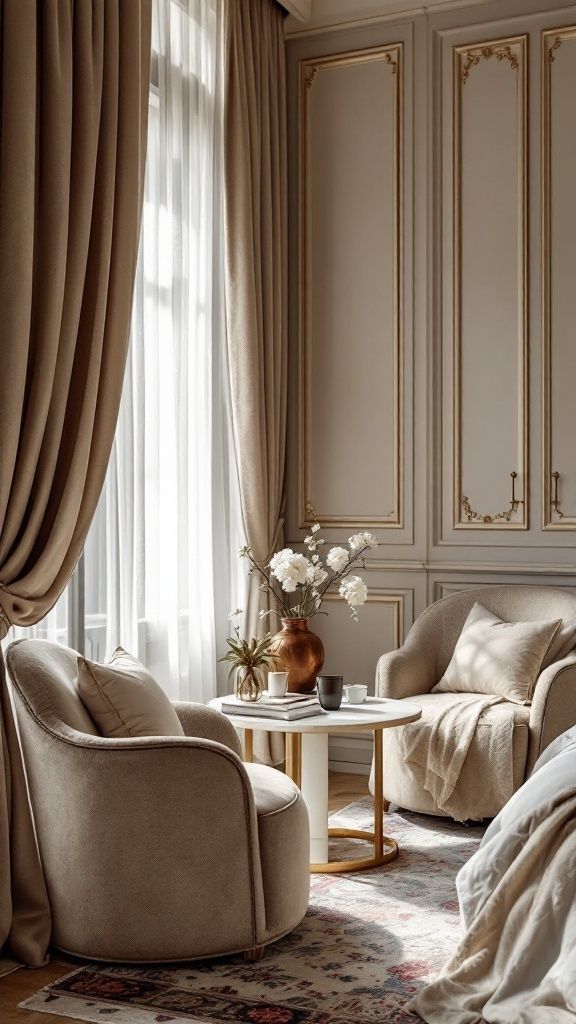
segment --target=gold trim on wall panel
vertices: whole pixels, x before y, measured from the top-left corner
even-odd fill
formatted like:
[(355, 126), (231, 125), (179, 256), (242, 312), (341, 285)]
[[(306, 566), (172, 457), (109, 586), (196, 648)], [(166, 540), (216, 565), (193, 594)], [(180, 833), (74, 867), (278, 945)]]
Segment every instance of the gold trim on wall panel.
[[(299, 269), (300, 335), (300, 415), (299, 419), (300, 455), (299, 488), (300, 528), (309, 527), (317, 518), (327, 527), (353, 529), (360, 526), (384, 529), (402, 529), (404, 525), (404, 487), (403, 372), (403, 68), (403, 42), (300, 61), (299, 195), (300, 199), (299, 241), (300, 257)], [(312, 484), (310, 427), (312, 397), (311, 393), (310, 298), (308, 286), (310, 262), (310, 215), (308, 149), (309, 145), (309, 105), (315, 79), (318, 73), (374, 61), (381, 61), (388, 65), (394, 81), (395, 134), (394, 161), (395, 200), (394, 205), (394, 294), (396, 299), (394, 314), (394, 509), (375, 515), (354, 515), (349, 513), (315, 508)]]
[(542, 414), (543, 418), (542, 441), (543, 448), (542, 525), (543, 530), (574, 530), (576, 526), (576, 515), (567, 513), (561, 506), (561, 467), (552, 464), (552, 350), (551, 267), (552, 251), (551, 208), (551, 80), (557, 52), (565, 40), (576, 38), (576, 25), (542, 31), (541, 66), (541, 150), (542, 260), (542, 309), (543, 313), (542, 384)]
[[(402, 646), (404, 639), (405, 593), (390, 593), (374, 588), (372, 588), (366, 600), (366, 604), (377, 604), (392, 605), (394, 614), (393, 617), (393, 626), (394, 640), (396, 649)], [(327, 593), (323, 599), (326, 600), (345, 604), (345, 600), (337, 592), (332, 593)]]
[[(528, 358), (528, 136), (526, 35), (454, 47), (453, 52), (453, 521), (454, 529), (493, 530), (526, 530), (528, 526), (528, 448), (529, 426)], [(523, 464), (510, 467), (511, 495), (509, 508), (503, 511), (474, 511), (471, 504), (474, 498), (464, 495), (462, 488), (462, 406), (461, 401), (462, 369), (462, 97), (467, 83), (480, 63), (493, 58), (506, 62), (517, 79), (518, 133), (517, 137), (519, 222), (518, 246), (519, 258), (518, 281), (518, 360), (521, 367), (521, 379), (519, 383), (518, 436), (520, 440), (519, 457)], [(516, 480), (521, 480), (521, 498), (516, 495)], [(514, 518), (522, 510), (521, 520)]]

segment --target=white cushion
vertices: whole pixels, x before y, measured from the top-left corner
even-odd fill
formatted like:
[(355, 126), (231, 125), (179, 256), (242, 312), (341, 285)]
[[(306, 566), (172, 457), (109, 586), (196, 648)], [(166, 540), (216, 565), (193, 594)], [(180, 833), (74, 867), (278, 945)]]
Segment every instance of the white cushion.
[(476, 602), (468, 615), (449, 664), (444, 675), (432, 692), (469, 692), (499, 695), (510, 701), (520, 704), (528, 703), (543, 661), (561, 624), (561, 620), (537, 622), (505, 622)]
[(115, 651), (109, 663), (104, 665), (79, 656), (77, 663), (77, 686), (80, 697), (104, 737), (162, 736), (182, 736), (184, 732), (177, 715), (170, 701), (157, 682), (144, 666), (119, 646)]

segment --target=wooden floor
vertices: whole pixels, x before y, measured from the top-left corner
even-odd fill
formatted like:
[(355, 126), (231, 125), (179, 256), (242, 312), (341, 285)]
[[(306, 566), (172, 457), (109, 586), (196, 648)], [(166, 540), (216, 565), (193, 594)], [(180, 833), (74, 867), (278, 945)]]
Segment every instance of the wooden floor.
[[(44, 986), (56, 980), (79, 965), (79, 961), (73, 961), (60, 954), (55, 954), (54, 958), (47, 967), (36, 970), (21, 969), (0, 979), (0, 1024), (58, 1024), (71, 1019), (59, 1015), (40, 1013), (18, 1008), (18, 1003), (28, 998)], [(330, 773), (329, 808), (332, 813), (368, 793), (368, 776), (339, 773)]]

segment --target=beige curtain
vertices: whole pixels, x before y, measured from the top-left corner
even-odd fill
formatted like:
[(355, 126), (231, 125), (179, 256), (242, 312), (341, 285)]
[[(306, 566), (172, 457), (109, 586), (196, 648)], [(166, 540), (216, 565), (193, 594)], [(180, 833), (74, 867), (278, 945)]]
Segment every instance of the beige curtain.
[[(245, 537), (257, 560), (264, 562), (282, 545), (287, 393), (287, 331), (286, 326), (287, 218), (286, 95), (283, 11), (273, 0), (225, 0), (225, 217), (227, 333), (233, 431)], [(250, 584), (244, 626), (254, 636), (263, 629), (257, 613), (267, 607), (254, 577)], [(264, 733), (257, 732), (256, 758), (275, 763), (283, 759), (283, 739), (270, 733), (271, 747)]]
[[(114, 433), (122, 386), (137, 252), (144, 165), (149, 84), (151, 0), (2, 0), (0, 31), (0, 498), (0, 637), (12, 624), (31, 625), (44, 616), (61, 594), (77, 562), (102, 487)], [(32, 832), (8, 696), (4, 690), (2, 702), (0, 797), (0, 948), (7, 939), (11, 954), (33, 966), (43, 961), (50, 932), (48, 905)]]

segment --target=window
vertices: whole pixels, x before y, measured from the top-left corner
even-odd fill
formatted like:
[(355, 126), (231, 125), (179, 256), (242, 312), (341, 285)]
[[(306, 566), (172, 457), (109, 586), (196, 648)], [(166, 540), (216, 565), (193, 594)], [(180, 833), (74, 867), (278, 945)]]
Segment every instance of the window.
[(67, 642), (99, 661), (119, 642), (147, 664), (171, 696), (204, 700), (217, 693), (217, 654), (223, 649), (229, 608), (237, 604), (244, 582), (237, 552), (242, 542), (239, 507), (229, 433), (223, 283), (221, 159), (220, 35), (218, 0), (155, 0), (145, 195), (128, 359), (119, 419), (105, 487), (75, 577), (51, 617), (34, 630), (51, 629), (50, 637)]

